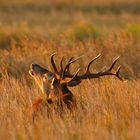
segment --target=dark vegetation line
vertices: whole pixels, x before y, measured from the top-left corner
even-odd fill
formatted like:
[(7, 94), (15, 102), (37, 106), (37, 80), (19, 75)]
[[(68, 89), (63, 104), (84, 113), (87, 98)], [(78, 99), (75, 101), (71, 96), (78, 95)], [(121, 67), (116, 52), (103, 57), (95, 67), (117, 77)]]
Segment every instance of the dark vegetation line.
[(45, 12), (47, 13), (55, 10), (58, 11), (72, 12), (79, 11), (88, 13), (90, 12), (94, 12), (94, 11), (100, 14), (106, 13), (110, 12), (114, 14), (122, 14), (120, 13), (125, 12), (135, 14), (140, 14), (140, 4), (138, 3), (120, 3), (122, 4), (117, 4), (99, 5), (91, 5), (87, 4), (85, 5), (81, 4), (77, 5), (59, 4), (55, 5), (45, 4), (28, 4), (20, 5), (16, 4), (10, 5), (1, 4), (0, 7), (0, 12), (11, 12), (11, 10), (13, 11), (20, 12), (24, 11), (25, 12)]

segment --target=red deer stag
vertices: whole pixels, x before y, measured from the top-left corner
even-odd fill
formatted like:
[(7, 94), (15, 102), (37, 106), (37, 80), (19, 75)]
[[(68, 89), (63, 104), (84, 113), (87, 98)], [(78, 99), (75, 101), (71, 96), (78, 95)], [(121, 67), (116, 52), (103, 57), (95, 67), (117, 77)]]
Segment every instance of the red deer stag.
[(119, 79), (122, 80), (122, 79), (119, 75), (120, 69), (121, 67), (119, 66), (116, 72), (112, 72), (112, 70), (114, 67), (114, 66), (119, 58), (119, 57), (116, 58), (108, 69), (99, 71), (99, 72), (94, 73), (90, 72), (90, 67), (93, 62), (98, 58), (100, 57), (100, 54), (92, 59), (88, 64), (86, 69), (85, 73), (80, 75), (79, 72), (79, 68), (75, 74), (71, 74), (69, 69), (70, 65), (80, 59), (80, 57), (76, 59), (73, 58), (73, 57), (69, 59), (68, 63), (67, 63), (64, 68), (63, 65), (64, 57), (62, 57), (60, 64), (60, 69), (57, 68), (54, 59), (54, 55), (55, 55), (54, 53), (51, 57), (51, 62), (54, 72), (48, 70), (44, 68), (37, 64), (31, 64), (30, 68), (29, 73), (34, 79), (40, 88), (44, 96), (33, 103), (33, 108), (34, 110), (38, 110), (43, 103), (52, 104), (56, 103), (57, 105), (62, 107), (63, 106), (63, 102), (70, 110), (76, 105), (75, 99), (73, 94), (69, 89), (68, 87), (76, 86), (81, 83), (82, 80), (98, 78), (104, 76), (108, 76), (110, 75), (115, 76)]

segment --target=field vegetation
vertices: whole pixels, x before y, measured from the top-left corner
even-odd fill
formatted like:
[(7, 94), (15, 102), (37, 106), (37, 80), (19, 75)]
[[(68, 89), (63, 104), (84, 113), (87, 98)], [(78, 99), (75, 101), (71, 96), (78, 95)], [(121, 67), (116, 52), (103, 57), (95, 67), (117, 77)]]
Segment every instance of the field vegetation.
[[(58, 0), (47, 1), (43, 0), (26, 0), (22, 1), (16, 0), (0, 0), (0, 140), (95, 140), (140, 140), (140, 4), (139, 0), (100, 0), (96, 1), (84, 0), (74, 0), (72, 1)], [(108, 77), (92, 80), (83, 81), (79, 86), (71, 88), (77, 100), (77, 108), (75, 115), (71, 115), (69, 111), (65, 110), (62, 116), (54, 114), (48, 119), (46, 110), (40, 111), (34, 121), (31, 121), (29, 109), (32, 102), (40, 96), (40, 90), (36, 85), (28, 73), (29, 67), (31, 63), (38, 63), (47, 68), (52, 70), (50, 63), (50, 55), (55, 52), (57, 53), (56, 60), (58, 64), (63, 55), (67, 58), (72, 56), (77, 57), (83, 55), (82, 59), (71, 67), (73, 73), (78, 67), (82, 67), (81, 72), (84, 72), (87, 63), (94, 57), (100, 53), (102, 54), (101, 58), (93, 64), (91, 70), (96, 72), (105, 66), (109, 66), (115, 57), (121, 56), (117, 64), (122, 66), (120, 75), (126, 80), (124, 82), (120, 81), (114, 77)]]

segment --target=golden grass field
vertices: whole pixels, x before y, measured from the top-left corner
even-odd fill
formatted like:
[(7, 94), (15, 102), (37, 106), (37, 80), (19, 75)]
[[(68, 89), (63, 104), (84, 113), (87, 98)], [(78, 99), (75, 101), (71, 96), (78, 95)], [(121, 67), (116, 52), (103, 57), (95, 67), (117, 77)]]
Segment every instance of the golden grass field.
[[(40, 0), (35, 1), (31, 0), (20, 1), (16, 0), (6, 1), (8, 0), (0, 0), (0, 140), (140, 140), (140, 4), (139, 0), (119, 0), (115, 2), (112, 0), (105, 0), (93, 1), (87, 0), (68, 2), (61, 0), (48, 1)], [(78, 67), (82, 67), (81, 74), (88, 62), (100, 52), (103, 56), (92, 65), (92, 71), (97, 71), (106, 65), (109, 66), (114, 58), (120, 55), (121, 57), (117, 63), (117, 66), (122, 65), (121, 71), (121, 75), (125, 80), (124, 82), (120, 81), (114, 77), (104, 77), (99, 79), (83, 81), (79, 86), (71, 88), (77, 100), (77, 107), (75, 115), (71, 115), (69, 111), (65, 110), (61, 117), (54, 113), (51, 118), (47, 118), (46, 111), (38, 112), (38, 115), (33, 122), (30, 118), (29, 109), (33, 101), (40, 96), (40, 90), (28, 73), (29, 67), (31, 63), (38, 63), (51, 70), (50, 61), (50, 55), (55, 52), (57, 53), (56, 60), (58, 64), (63, 55), (67, 58), (72, 56), (77, 57), (83, 55), (85, 56), (70, 68), (74, 72)]]

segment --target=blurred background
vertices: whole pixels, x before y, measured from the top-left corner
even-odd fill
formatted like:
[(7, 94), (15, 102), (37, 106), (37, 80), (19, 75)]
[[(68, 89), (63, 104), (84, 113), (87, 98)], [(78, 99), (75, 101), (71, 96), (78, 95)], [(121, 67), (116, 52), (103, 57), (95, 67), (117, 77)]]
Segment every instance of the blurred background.
[[(133, 77), (138, 78), (140, 74), (140, 0), (73, 0), (69, 1), (63, 0), (11, 0), (0, 0), (0, 56), (2, 60), (0, 62), (5, 65), (5, 61), (8, 59), (14, 58), (13, 54), (20, 55), (21, 57), (20, 51), (16, 50), (12, 55), (10, 51), (14, 48), (18, 48), (28, 46), (26, 52), (33, 51), (32, 46), (36, 46), (37, 49), (41, 46), (45, 46), (43, 52), (47, 47), (47, 54), (50, 54), (55, 51), (61, 53), (61, 49), (67, 51), (62, 51), (62, 55), (64, 53), (70, 54), (69, 50), (76, 54), (74, 50), (80, 46), (84, 47), (83, 51), (78, 51), (76, 55), (81, 54), (86, 52), (95, 56), (98, 52), (102, 52), (106, 60), (110, 59), (114, 56), (122, 55), (122, 61), (124, 68), (123, 74), (127, 78), (131, 79)], [(33, 55), (28, 63), (34, 60)], [(22, 67), (26, 67), (26, 62)], [(43, 64), (47, 61), (45, 58)], [(34, 53), (34, 59), (36, 56), (34, 51)], [(6, 55), (9, 53), (10, 57)], [(43, 58), (39, 56), (40, 60)], [(41, 48), (39, 52), (42, 52)], [(24, 57), (28, 59), (28, 56)], [(24, 70), (18, 70), (22, 72)], [(8, 63), (6, 67), (9, 65)]]
[(107, 36), (111, 33), (126, 32), (131, 33), (136, 37), (140, 36), (140, 0), (73, 0), (69, 1), (63, 0), (35, 0), (37, 1), (31, 0), (0, 0), (0, 48), (5, 48), (9, 47), (12, 39), (18, 41), (25, 36), (30, 38), (41, 39), (57, 39), (58, 37), (63, 35), (68, 37), (70, 39), (77, 39), (82, 40), (88, 38), (100, 38), (103, 36)]

